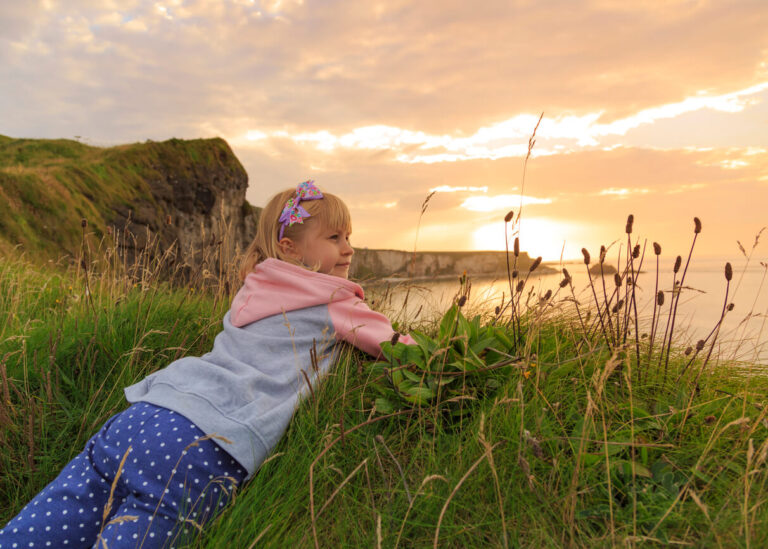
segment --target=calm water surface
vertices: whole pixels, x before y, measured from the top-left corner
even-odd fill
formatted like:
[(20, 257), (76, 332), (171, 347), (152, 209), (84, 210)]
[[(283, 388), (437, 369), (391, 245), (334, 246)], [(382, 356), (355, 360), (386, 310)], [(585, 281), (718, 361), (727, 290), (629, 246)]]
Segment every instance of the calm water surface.
[[(720, 329), (715, 350), (723, 360), (743, 361), (768, 365), (768, 279), (765, 268), (755, 259), (749, 264), (732, 262), (734, 274), (726, 301), (734, 303), (734, 310), (727, 313)], [(725, 260), (693, 258), (687, 273), (675, 323), (675, 342), (683, 347), (705, 338), (712, 331), (721, 315), (725, 298), (726, 284), (724, 273)], [(459, 289), (458, 279), (448, 280), (408, 282), (404, 281), (366, 286), (367, 299), (377, 301), (392, 318), (409, 321), (433, 319), (440, 316), (451, 304)], [(492, 310), (510, 295), (507, 280), (473, 280), (468, 307), (470, 313)], [(641, 334), (649, 331), (655, 292), (655, 257), (653, 263), (646, 263), (638, 279), (638, 306)], [(585, 306), (594, 304), (584, 263), (564, 263), (571, 275), (578, 301)], [(533, 288), (534, 296), (542, 295), (549, 289), (556, 293), (563, 277), (557, 265), (558, 272), (529, 278), (525, 292)], [(660, 263), (659, 290), (669, 291), (672, 287), (672, 259)], [(671, 294), (667, 292), (659, 330), (663, 333), (671, 300)], [(566, 306), (562, 299), (571, 295), (566, 287), (556, 294), (554, 303)], [(614, 287), (612, 275), (605, 278), (609, 296)], [(599, 297), (602, 292), (602, 286), (598, 278), (594, 278)]]

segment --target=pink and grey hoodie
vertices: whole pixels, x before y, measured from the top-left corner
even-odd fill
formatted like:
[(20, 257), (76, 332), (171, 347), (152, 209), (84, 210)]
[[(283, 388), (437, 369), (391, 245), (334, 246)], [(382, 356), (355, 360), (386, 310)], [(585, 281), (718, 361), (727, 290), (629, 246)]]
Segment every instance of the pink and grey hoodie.
[[(250, 478), (272, 450), (286, 429), (301, 395), (308, 391), (307, 380), (312, 383), (327, 372), (337, 355), (336, 341), (346, 341), (374, 356), (380, 356), (380, 343), (389, 340), (394, 333), (389, 319), (365, 305), (363, 289), (356, 283), (337, 277), (314, 272), (276, 259), (268, 259), (258, 265), (247, 277), (223, 320), (223, 331), (216, 336), (212, 351), (200, 357), (185, 357), (150, 375), (138, 383), (125, 388), (128, 402), (144, 401), (173, 410), (185, 416), (208, 434), (216, 434), (231, 440), (231, 444), (219, 442), (220, 446), (246, 468)], [(317, 354), (318, 371), (314, 372), (310, 357), (313, 346)], [(400, 341), (413, 344), (411, 336), (401, 336)]]

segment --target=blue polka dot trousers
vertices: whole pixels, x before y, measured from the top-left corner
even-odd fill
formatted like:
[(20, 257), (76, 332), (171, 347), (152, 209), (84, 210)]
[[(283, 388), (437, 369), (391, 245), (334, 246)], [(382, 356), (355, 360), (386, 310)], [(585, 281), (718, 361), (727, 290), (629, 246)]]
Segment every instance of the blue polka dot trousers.
[(246, 475), (244, 469), (222, 448), (182, 415), (141, 401), (109, 419), (98, 433), (89, 440), (84, 450), (69, 463), (58, 476), (31, 501), (0, 532), (0, 549), (43, 548), (169, 548), (181, 545), (197, 536), (204, 527), (231, 499)]

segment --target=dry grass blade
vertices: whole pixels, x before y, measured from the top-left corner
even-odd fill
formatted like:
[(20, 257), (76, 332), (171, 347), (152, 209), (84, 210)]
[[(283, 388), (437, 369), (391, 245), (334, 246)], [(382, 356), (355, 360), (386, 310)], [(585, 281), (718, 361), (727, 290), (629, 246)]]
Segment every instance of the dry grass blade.
[(132, 446), (129, 446), (123, 456), (119, 465), (110, 489), (110, 493), (102, 515), (101, 527), (98, 534), (97, 539), (103, 541), (102, 537), (103, 531), (107, 524), (107, 518), (109, 517), (114, 500), (114, 493), (118, 482), (123, 470), (127, 457), (132, 450)]
[(198, 532), (202, 533), (203, 529), (201, 525), (192, 519), (188, 518), (189, 517), (184, 517), (181, 522), (185, 523), (190, 524), (198, 530)]
[(427, 484), (433, 480), (442, 480), (443, 482), (447, 482), (447, 479), (440, 475), (434, 474), (428, 476), (423, 479), (412, 500), (404, 516), (394, 545), (394, 549), (397, 549), (400, 540), (402, 535), (403, 529), (406, 523), (409, 514), (413, 506), (415, 499), (421, 494), (423, 489)]
[(381, 549), (382, 534), (381, 521), (381, 514), (377, 512), (376, 517), (376, 523), (377, 549)]
[(436, 549), (438, 545), (439, 536), (441, 524), (447, 509), (451, 501), (461, 486), (475, 469), (479, 466), (482, 461), (488, 458), (489, 452), (500, 445), (505, 441), (500, 441), (495, 444), (487, 451), (476, 460), (458, 482), (452, 491), (441, 510), (438, 520), (433, 543), (433, 547)]
[(334, 499), (340, 491), (352, 478), (362, 467), (364, 467), (368, 460), (368, 458), (365, 458), (354, 468), (337, 487), (317, 513), (316, 518), (320, 516), (327, 507)]
[(539, 126), (543, 118), (544, 112), (542, 111), (538, 120), (529, 139), (527, 153), (524, 162), (522, 178), (521, 182), (520, 203), (517, 219), (519, 221), (522, 215), (522, 211), (527, 165), (529, 159), (536, 141), (535, 137)]
[(417, 224), (415, 237), (414, 242), (414, 249), (411, 262), (411, 277), (413, 277), (415, 273), (415, 265), (417, 245), (421, 221), (423, 216), (427, 209), (430, 199), (435, 195), (437, 191), (431, 191), (426, 197), (421, 206), (421, 209)]
[(248, 549), (253, 549), (256, 545), (271, 527), (272, 525), (271, 523), (264, 528), (254, 540), (248, 547)]
[(127, 522), (133, 522), (137, 521), (139, 517), (135, 515), (121, 515), (123, 516), (116, 517), (109, 521), (106, 525), (107, 526), (115, 524), (121, 524)]
[[(208, 440), (218, 440), (227, 444), (232, 444), (232, 441), (223, 436), (213, 433), (199, 438), (187, 445), (181, 453), (172, 470), (172, 474), (169, 476), (162, 494), (158, 500), (158, 501), (152, 516), (156, 516), (162, 504), (164, 497), (183, 458), (191, 448), (198, 447), (201, 442)], [(139, 546), (143, 545), (149, 532), (149, 526), (146, 530)], [(231, 477), (223, 477), (231, 480)]]
[(501, 490), (498, 475), (494, 461), (492, 452), (493, 446), (487, 440), (484, 433), (485, 419), (485, 414), (481, 415), (478, 440), (485, 450), (490, 468), (493, 475), (500, 515), (502, 523), (503, 540), (503, 544), (506, 549), (508, 546), (508, 537)]
[(397, 468), (403, 482), (404, 487), (409, 503), (411, 503), (412, 499), (405, 476), (402, 467), (397, 459), (385, 443), (384, 439), (381, 435), (377, 435), (374, 439), (376, 443), (377, 442), (382, 445), (387, 452), (390, 457), (394, 462)]
[[(317, 549), (319, 549), (319, 541), (317, 535), (316, 517), (314, 499), (314, 468), (318, 461), (337, 443), (341, 440), (340, 436), (332, 440), (317, 456), (310, 465), (309, 472), (309, 486), (310, 508), (310, 514), (314, 544)], [(405, 414), (410, 414), (411, 410), (403, 410), (393, 413), (384, 415), (367, 420), (347, 430), (346, 433), (348, 434), (368, 425), (397, 416)]]

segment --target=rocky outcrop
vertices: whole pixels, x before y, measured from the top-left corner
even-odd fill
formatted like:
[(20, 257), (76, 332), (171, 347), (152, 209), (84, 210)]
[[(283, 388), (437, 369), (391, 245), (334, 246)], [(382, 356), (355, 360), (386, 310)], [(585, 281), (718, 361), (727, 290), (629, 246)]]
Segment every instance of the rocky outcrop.
[(17, 139), (0, 136), (0, 254), (19, 249), (31, 258), (80, 261), (85, 250), (118, 250), (127, 265), (145, 264), (164, 258), (163, 264), (174, 270), (193, 272), (212, 271), (214, 257), (219, 264), (233, 260), (250, 242), (255, 234), (259, 209), (251, 206), (245, 198), (248, 181), (246, 172), (226, 142), (220, 138), (210, 139), (152, 141), (106, 148), (94, 147), (72, 140)]
[(119, 204), (114, 207), (115, 217), (110, 221), (115, 230), (131, 235), (121, 243), (127, 253), (134, 256), (156, 242), (160, 254), (172, 248), (181, 262), (191, 269), (198, 268), (210, 249), (215, 248), (216, 256), (234, 258), (247, 247), (255, 235), (259, 209), (251, 206), (244, 197), (249, 183), (246, 172), (225, 141), (218, 139), (208, 140), (204, 149), (189, 148), (189, 142), (177, 140), (146, 144), (138, 167), (148, 192), (130, 204)]

